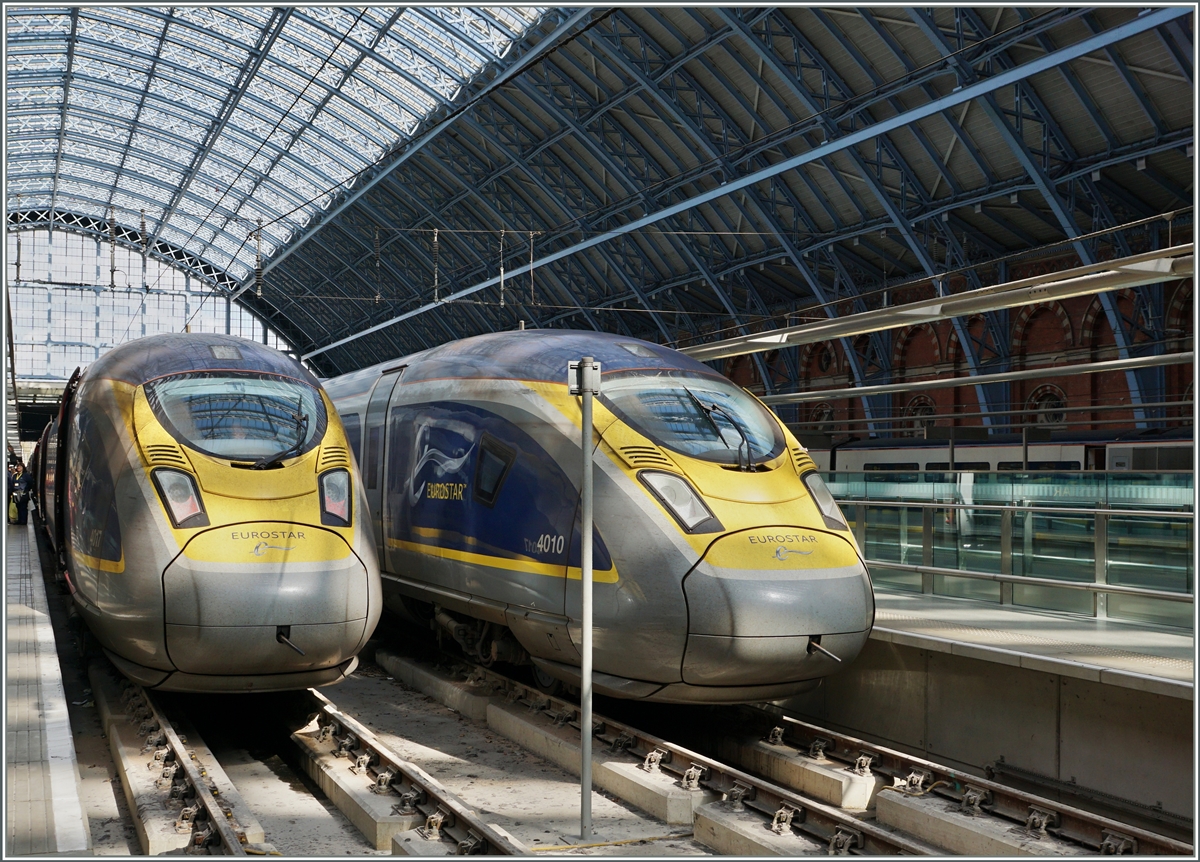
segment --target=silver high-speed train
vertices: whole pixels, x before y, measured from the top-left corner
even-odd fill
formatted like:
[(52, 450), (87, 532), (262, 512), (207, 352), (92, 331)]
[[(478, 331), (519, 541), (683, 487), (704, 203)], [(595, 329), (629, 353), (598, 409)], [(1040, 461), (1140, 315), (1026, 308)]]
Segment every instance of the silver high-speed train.
[(383, 572), (384, 602), (448, 630), (468, 653), (482, 660), (531, 661), (543, 683), (579, 681), (581, 406), (567, 390), (567, 362), (591, 355), (602, 364), (602, 393), (595, 404), (594, 686), (608, 695), (671, 702), (740, 702), (781, 698), (806, 690), (859, 654), (873, 624), (874, 604), (869, 575), (846, 522), (801, 445), (763, 404), (706, 366), (665, 347), (610, 335), (563, 331), (521, 331), (469, 338), (324, 382), (360, 462)]
[(111, 350), (68, 383), (57, 419), (48, 425), (39, 444), (38, 497), (48, 533), (81, 617), (119, 670), (135, 682), (161, 690), (221, 692), (285, 690), (337, 682), (354, 669), (357, 654), (374, 629), (382, 609), (376, 549), (367, 531), (365, 499), (341, 423), (317, 380), (291, 358), (252, 341), (222, 335), (174, 334), (142, 338)]

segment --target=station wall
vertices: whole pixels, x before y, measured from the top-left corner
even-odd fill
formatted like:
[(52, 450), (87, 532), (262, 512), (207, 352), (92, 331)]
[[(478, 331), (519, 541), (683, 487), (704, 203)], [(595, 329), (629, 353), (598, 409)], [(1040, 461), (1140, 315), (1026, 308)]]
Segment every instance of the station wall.
[(1191, 816), (1193, 804), (1193, 700), (1036, 670), (872, 639), (848, 669), (825, 679), (818, 690), (783, 702), (784, 708), (802, 718), (982, 775), (988, 765), (999, 761), (1057, 782), (1093, 790), (1181, 816)]

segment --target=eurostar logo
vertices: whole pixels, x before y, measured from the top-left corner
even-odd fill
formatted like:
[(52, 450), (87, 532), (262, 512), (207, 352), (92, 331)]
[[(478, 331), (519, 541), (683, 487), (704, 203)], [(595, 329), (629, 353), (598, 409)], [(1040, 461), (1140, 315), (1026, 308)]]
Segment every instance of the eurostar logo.
[(287, 547), (271, 545), (265, 542), (260, 542), (253, 548), (252, 553), (256, 556), (262, 556), (269, 550), (277, 550), (286, 551), (295, 550), (294, 546)]
[(809, 555), (814, 552), (796, 549), (791, 549), (781, 546), (776, 548), (774, 555), (778, 560), (783, 561), (790, 555), (796, 554), (803, 555)]

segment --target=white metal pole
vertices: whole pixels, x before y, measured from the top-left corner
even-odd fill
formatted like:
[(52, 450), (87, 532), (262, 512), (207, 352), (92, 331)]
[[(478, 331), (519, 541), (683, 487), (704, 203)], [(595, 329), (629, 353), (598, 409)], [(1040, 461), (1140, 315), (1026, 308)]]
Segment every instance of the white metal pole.
[(581, 440), (582, 444), (581, 541), (582, 637), (581, 698), (581, 838), (587, 840), (592, 834), (591, 798), (592, 790), (592, 627), (593, 558), (592, 535), (593, 530), (592, 435), (593, 423), (592, 408), (593, 386), (592, 357), (583, 357), (579, 367), (582, 413)]

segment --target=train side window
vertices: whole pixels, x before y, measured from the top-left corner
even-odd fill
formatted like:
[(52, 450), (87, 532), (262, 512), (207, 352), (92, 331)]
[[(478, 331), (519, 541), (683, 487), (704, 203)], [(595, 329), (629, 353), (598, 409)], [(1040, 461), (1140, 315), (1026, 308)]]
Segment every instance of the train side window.
[(1028, 461), (1028, 468), (1024, 467), (1020, 461), (999, 462), (998, 470), (1003, 472), (1012, 471), (1020, 472), (1033, 471), (1072, 472), (1081, 470), (1081, 465), (1079, 461)]
[(74, 548), (99, 560), (118, 562), (123, 559), (123, 546), (115, 495), (115, 484), (110, 473), (106, 437), (88, 410), (77, 409), (74, 415), (72, 433), (75, 451), (66, 476), (68, 490), (63, 511), (71, 510), (71, 540)]
[[(865, 479), (870, 482), (885, 482), (908, 483), (919, 481), (918, 476), (919, 464), (915, 462), (903, 462), (901, 463), (876, 463), (864, 465), (864, 472), (868, 474)], [(876, 472), (882, 475), (869, 475)]]
[(356, 462), (361, 464), (361, 422), (359, 414), (354, 413), (352, 414), (340, 415), (344, 427), (345, 433), (355, 457)]
[[(937, 483), (952, 481), (947, 474), (949, 470), (949, 462), (930, 462), (925, 465), (924, 481)], [(991, 471), (990, 462), (959, 462), (955, 461), (955, 472), (980, 472), (985, 473)]]
[(474, 498), (489, 507), (493, 506), (505, 479), (515, 459), (516, 452), (485, 432), (480, 442), (480, 448), (476, 466)]
[(1163, 471), (1190, 472), (1193, 466), (1193, 446), (1166, 447), (1158, 447), (1157, 466), (1158, 470)]
[(367, 484), (368, 489), (376, 489), (378, 482), (378, 473), (382, 436), (382, 425), (377, 425), (368, 430), (368, 452), (366, 472)]

